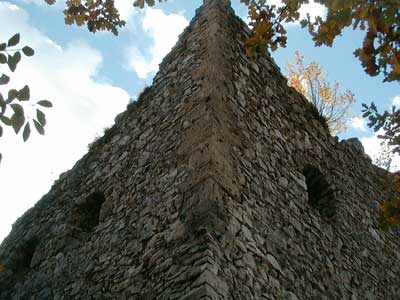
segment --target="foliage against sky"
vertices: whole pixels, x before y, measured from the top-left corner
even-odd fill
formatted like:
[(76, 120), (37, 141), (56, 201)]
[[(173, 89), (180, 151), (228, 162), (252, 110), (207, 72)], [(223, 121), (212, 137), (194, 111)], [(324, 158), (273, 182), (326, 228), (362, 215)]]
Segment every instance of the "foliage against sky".
[[(391, 0), (318, 0), (317, 2), (327, 7), (326, 19), (319, 16), (313, 19), (308, 16), (300, 21), (301, 26), (307, 28), (316, 46), (326, 45), (332, 46), (336, 37), (342, 34), (343, 29), (348, 27), (365, 31), (362, 45), (354, 51), (354, 55), (359, 59), (367, 74), (375, 76), (382, 72), (386, 81), (400, 80), (400, 2)], [(264, 51), (267, 46), (274, 50), (279, 46), (285, 47), (287, 38), (284, 23), (298, 21), (300, 17), (299, 10), (302, 5), (309, 1), (303, 0), (283, 0), (284, 6), (270, 5), (267, 1), (259, 0), (240, 0), (249, 6), (249, 14), (251, 18), (251, 24), (254, 28), (253, 34), (248, 43), (248, 52)]]
[[(383, 165), (387, 170), (391, 170), (391, 163), (394, 155), (399, 155), (400, 151), (400, 111), (394, 104), (390, 110), (386, 110), (382, 113), (379, 113), (375, 104), (371, 103), (370, 105), (363, 104), (364, 117), (368, 118), (369, 121), (368, 126), (373, 128), (375, 132), (381, 132), (378, 136), (381, 140), (387, 151), (382, 153)], [(384, 202), (380, 206), (379, 224), (381, 228), (386, 230), (392, 228), (400, 227), (400, 173), (398, 172), (393, 177), (389, 176), (383, 183), (385, 184), (381, 187), (386, 191), (387, 196)]]
[[(16, 134), (20, 132), (23, 126), (23, 140), (26, 141), (30, 137), (31, 129), (31, 124), (33, 124), (39, 134), (44, 134), (44, 127), (46, 124), (45, 114), (39, 109), (39, 106), (48, 107), (52, 106), (51, 102), (47, 100), (41, 100), (33, 104), (29, 102), (30, 98), (30, 89), (28, 85), (26, 85), (18, 90), (14, 88), (9, 89), (7, 94), (3, 95), (0, 91), (0, 137), (3, 137), (3, 127), (9, 126), (13, 128)], [(16, 48), (20, 41), (20, 34), (18, 33), (10, 37), (7, 42), (0, 42), (0, 69), (6, 64), (11, 72), (15, 71), (22, 57), (21, 52), (26, 56), (30, 57), (34, 55), (34, 51), (31, 47), (27, 46), (20, 48)], [(0, 85), (8, 85), (11, 77), (3, 73), (0, 77)], [(26, 116), (25, 111), (28, 106), (36, 108), (36, 119), (30, 115)], [(3, 155), (0, 152), (0, 163)]]
[[(326, 45), (332, 46), (336, 37), (342, 34), (343, 29), (349, 27), (366, 32), (359, 48), (355, 49), (354, 54), (360, 61), (366, 73), (373, 77), (383, 72), (385, 81), (400, 81), (400, 2), (391, 0), (319, 0), (315, 2), (324, 5), (327, 9), (326, 19), (319, 16), (313, 20), (309, 15), (305, 18), (301, 19), (300, 24), (308, 29), (316, 46)], [(301, 6), (309, 2), (308, 0), (282, 0), (282, 5), (277, 6), (265, 0), (239, 0), (248, 7), (253, 33), (247, 44), (247, 54), (252, 55), (258, 52), (265, 52), (269, 48), (274, 51), (279, 47), (285, 47), (287, 42), (287, 33), (285, 24), (300, 20), (300, 10)], [(113, 0), (67, 0), (64, 12), (66, 24), (86, 25), (90, 32), (95, 32), (101, 30), (108, 30), (118, 35), (118, 28), (124, 26), (125, 22), (120, 19), (120, 13), (116, 8)], [(146, 5), (153, 6), (156, 0), (135, 0), (134, 5), (141, 8)], [(43, 0), (50, 4), (54, 4), (56, 0)]]
[(328, 81), (326, 74), (322, 65), (314, 61), (312, 61), (305, 66), (304, 63), (304, 56), (298, 51), (295, 52), (295, 64), (287, 62), (287, 68), (288, 84), (306, 97), (310, 102), (314, 104), (319, 111), (320, 115), (324, 117), (332, 135), (336, 135), (340, 132), (346, 130), (347, 124), (351, 116), (349, 109), (351, 105), (355, 102), (354, 94), (349, 90), (340, 93), (340, 85), (336, 80), (332, 83)]

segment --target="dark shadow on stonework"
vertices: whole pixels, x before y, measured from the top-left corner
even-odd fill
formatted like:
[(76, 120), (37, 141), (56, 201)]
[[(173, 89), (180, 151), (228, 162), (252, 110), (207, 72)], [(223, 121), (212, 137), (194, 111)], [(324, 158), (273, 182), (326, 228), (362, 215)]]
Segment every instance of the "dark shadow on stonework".
[(77, 217), (78, 226), (82, 231), (89, 232), (93, 230), (93, 228), (99, 224), (99, 218), (101, 207), (105, 200), (104, 194), (100, 192), (93, 192), (90, 196), (86, 198), (85, 202), (78, 206), (78, 219)]
[(17, 269), (29, 269), (32, 259), (34, 253), (39, 242), (37, 238), (32, 238), (22, 245), (22, 246), (18, 251), (18, 256)]
[(12, 255), (9, 260), (5, 267), (11, 269), (13, 273), (12, 278), (9, 278), (10, 281), (13, 282), (21, 281), (31, 269), (31, 265), (33, 256), (40, 241), (35, 237), (34, 237), (24, 242), (12, 252)]
[(308, 202), (310, 206), (319, 211), (321, 216), (324, 218), (329, 219), (335, 216), (336, 212), (336, 202), (335, 195), (334, 191), (331, 186), (328, 182), (325, 177), (318, 168), (309, 165), (304, 168), (303, 173), (305, 177), (307, 186), (308, 198)]

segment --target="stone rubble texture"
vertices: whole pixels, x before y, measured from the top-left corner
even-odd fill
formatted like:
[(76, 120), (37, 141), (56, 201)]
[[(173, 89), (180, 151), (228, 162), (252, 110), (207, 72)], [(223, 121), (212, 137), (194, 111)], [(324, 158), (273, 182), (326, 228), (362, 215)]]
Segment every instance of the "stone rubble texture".
[[(47, 194), (15, 223), (11, 233), (0, 246), (0, 261), (6, 270), (0, 273), (0, 299), (141, 299), (197, 300), (248, 299), (266, 300), (337, 299), (365, 300), (384, 299), (400, 299), (400, 269), (399, 238), (393, 233), (383, 233), (376, 228), (378, 202), (382, 197), (378, 184), (384, 173), (372, 164), (357, 140), (339, 142), (332, 136), (305, 99), (288, 86), (279, 69), (269, 56), (251, 58), (245, 57), (244, 46), (250, 30), (222, 0), (207, 0), (202, 6), (169, 55), (165, 57), (151, 87), (145, 90), (138, 101), (117, 117), (114, 125), (71, 170), (61, 175)], [(326, 217), (324, 211), (310, 205), (304, 168), (309, 165), (320, 171), (324, 179), (323, 188), (329, 190), (333, 216)]]

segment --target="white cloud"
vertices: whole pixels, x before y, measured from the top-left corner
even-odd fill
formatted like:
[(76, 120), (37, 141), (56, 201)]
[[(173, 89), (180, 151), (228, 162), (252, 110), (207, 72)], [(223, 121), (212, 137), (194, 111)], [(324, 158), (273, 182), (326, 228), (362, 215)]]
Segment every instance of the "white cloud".
[(142, 25), (143, 29), (153, 41), (149, 51), (149, 55), (140, 50), (135, 46), (131, 47), (127, 52), (129, 67), (133, 68), (137, 74), (139, 78), (145, 79), (149, 74), (157, 71), (159, 65), (166, 54), (170, 51), (177, 41), (179, 35), (188, 24), (188, 20), (183, 16), (178, 14), (165, 14), (161, 9), (146, 8), (144, 11), (144, 15)]
[[(326, 12), (326, 7), (312, 0), (310, 0), (309, 3), (305, 4), (302, 5), (299, 11), (300, 13), (300, 19), (305, 18), (306, 18), (307, 14), (309, 14), (312, 21), (315, 17), (319, 16), (323, 17), (324, 16)], [(271, 4), (275, 5), (278, 7), (282, 6), (283, 4), (281, 0), (269, 0), (268, 3)], [(298, 25), (299, 23), (300, 22), (296, 22), (294, 23), (290, 23), (287, 25)]]
[[(45, 136), (39, 136), (33, 128), (31, 138), (24, 144), (21, 137), (8, 130), (0, 140), (0, 150), (3, 155), (3, 159), (0, 165), (1, 199), (0, 204), (0, 242), (9, 231), (12, 223), (48, 191), (52, 183), (60, 173), (69, 169), (87, 150), (87, 145), (103, 128), (112, 124), (115, 115), (124, 109), (130, 97), (125, 90), (111, 85), (97, 82), (95, 77), (98, 73), (102, 63), (102, 57), (101, 53), (82, 42), (75, 42), (62, 47), (32, 26), (29, 22), (29, 15), (23, 10), (6, 2), (0, 2), (0, 19), (9, 26), (2, 28), (0, 35), (0, 40), (6, 40), (16, 32), (21, 32), (21, 45), (29, 45), (35, 49), (35, 55), (29, 58), (23, 57), (15, 73), (11, 74), (11, 82), (6, 86), (20, 88), (26, 84), (30, 84), (32, 100), (48, 99), (53, 102), (54, 107), (45, 111), (47, 118), (46, 132)], [(36, 113), (34, 109), (28, 113)], [(6, 70), (3, 66), (1, 72)]]
[(392, 104), (395, 105), (399, 106), (400, 104), (400, 95), (396, 96), (392, 99)]
[[(363, 144), (365, 151), (372, 159), (375, 164), (379, 159), (383, 152), (384, 153), (386, 149), (385, 148), (382, 144), (382, 140), (377, 137), (384, 132), (380, 131), (376, 132), (373, 136), (361, 138), (361, 143)], [(395, 171), (400, 169), (400, 158), (397, 154), (392, 157), (391, 171)]]
[(134, 9), (133, 2), (135, 1), (131, 0), (115, 0), (115, 6), (119, 12), (122, 20), (126, 20), (133, 14), (135, 7)]
[(366, 122), (363, 118), (358, 117), (354, 117), (350, 119), (349, 123), (350, 127), (364, 132), (367, 131)]
[(322, 5), (313, 1), (310, 1), (310, 3), (302, 5), (299, 11), (300, 13), (300, 17), (303, 18), (307, 16), (307, 14), (309, 14), (311, 18), (312, 19), (313, 19), (318, 16), (319, 16), (323, 17), (325, 13), (326, 9), (325, 6)]

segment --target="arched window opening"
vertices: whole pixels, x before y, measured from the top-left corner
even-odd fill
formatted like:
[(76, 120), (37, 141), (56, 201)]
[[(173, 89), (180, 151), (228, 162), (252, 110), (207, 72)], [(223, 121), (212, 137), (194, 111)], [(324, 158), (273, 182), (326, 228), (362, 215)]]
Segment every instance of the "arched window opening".
[(303, 175), (305, 176), (307, 188), (308, 197), (308, 201), (311, 207), (319, 211), (320, 215), (325, 218), (332, 218), (336, 213), (336, 202), (335, 195), (334, 191), (328, 182), (325, 177), (318, 168), (311, 166), (306, 166), (303, 171)]
[(82, 230), (87, 232), (92, 231), (94, 227), (96, 227), (99, 223), (99, 218), (101, 207), (105, 200), (104, 194), (100, 192), (95, 192), (85, 199), (85, 201), (78, 206), (78, 218), (79, 226)]

